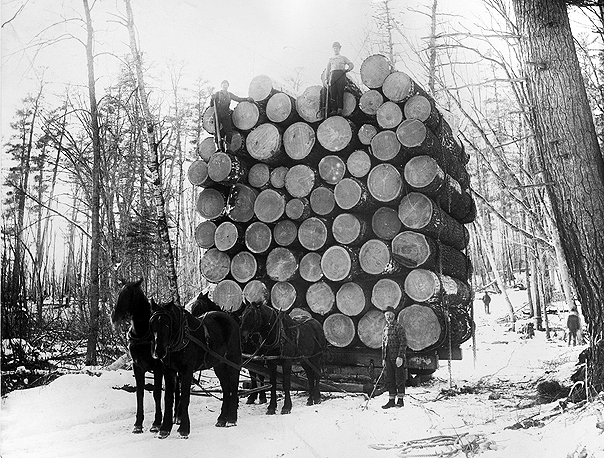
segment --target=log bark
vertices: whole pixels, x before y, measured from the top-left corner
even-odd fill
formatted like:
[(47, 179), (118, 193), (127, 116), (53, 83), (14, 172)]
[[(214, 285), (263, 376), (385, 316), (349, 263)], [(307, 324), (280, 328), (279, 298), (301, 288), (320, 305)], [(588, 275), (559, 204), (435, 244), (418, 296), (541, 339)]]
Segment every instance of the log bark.
[(409, 229), (428, 235), (438, 240), (459, 250), (463, 250), (467, 245), (469, 241), (469, 234), (467, 228), (450, 216), (428, 197), (420, 193), (412, 192), (403, 197), (399, 205), (398, 212), (399, 218), (404, 226)]
[(257, 221), (250, 224), (245, 231), (245, 244), (249, 251), (258, 254), (267, 252), (272, 245), (272, 232), (269, 226), (263, 222)]
[(252, 157), (257, 160), (272, 165), (279, 165), (285, 161), (286, 155), (283, 150), (281, 131), (274, 124), (268, 123), (263, 123), (251, 131), (246, 138), (246, 146), (247, 150)]
[(361, 314), (366, 310), (370, 303), (370, 295), (367, 288), (363, 288), (358, 282), (347, 282), (340, 286), (336, 294), (336, 306), (339, 311), (345, 315), (353, 317)]
[(284, 311), (290, 310), (298, 301), (298, 293), (295, 287), (292, 283), (285, 281), (282, 282), (278, 282), (273, 285), (270, 293), (271, 301), (271, 305), (276, 309)]
[(212, 283), (217, 283), (224, 279), (229, 274), (230, 268), (230, 259), (229, 255), (215, 248), (209, 248), (203, 255), (200, 261), (200, 271), (203, 277)]
[(298, 232), (298, 238), (302, 246), (306, 249), (311, 251), (315, 251), (323, 248), (328, 240), (329, 232), (327, 223), (324, 218), (314, 217), (310, 217), (303, 221), (300, 226)]
[(397, 210), (385, 206), (377, 209), (372, 216), (371, 225), (374, 234), (378, 237), (387, 240), (392, 240), (400, 231), (402, 224), (398, 216)]
[(438, 274), (430, 270), (417, 268), (411, 271), (405, 279), (404, 288), (406, 294), (414, 301), (428, 303), (439, 303), (444, 305), (451, 304), (467, 304), (471, 299), (471, 290), (467, 283), (461, 280), (445, 275)]
[(370, 211), (380, 204), (372, 196), (364, 182), (355, 178), (344, 178), (334, 187), (334, 195), (336, 203), (341, 209), (361, 212)]
[(230, 221), (225, 221), (216, 228), (215, 235), (215, 245), (218, 250), (232, 254), (236, 253), (242, 249), (244, 245), (244, 229)]
[(266, 108), (266, 113), (269, 120), (285, 128), (298, 121), (299, 117), (296, 111), (295, 104), (295, 99), (287, 94), (280, 92), (272, 95), (269, 99)]
[(199, 195), (196, 204), (196, 208), (199, 214), (204, 218), (209, 220), (213, 220), (225, 214), (226, 210), (226, 204), (228, 197), (228, 191), (222, 188), (205, 188)]
[(361, 150), (357, 150), (351, 153), (346, 162), (346, 167), (348, 171), (353, 177), (358, 178), (362, 178), (366, 176), (369, 172), (373, 165), (370, 157), (365, 151)]
[(299, 270), (301, 276), (305, 281), (313, 283), (319, 281), (323, 276), (323, 272), (321, 268), (321, 254), (314, 252), (309, 252), (303, 256), (300, 262)]
[(294, 222), (288, 219), (280, 220), (275, 226), (273, 230), (273, 237), (275, 241), (278, 245), (286, 247), (294, 244), (297, 240), (298, 227)]
[(440, 242), (431, 237), (412, 231), (404, 231), (394, 237), (391, 244), (393, 256), (404, 266), (411, 269), (422, 268), (441, 273), (464, 281), (469, 279), (471, 272), (469, 259), (462, 252)]
[(260, 110), (259, 106), (255, 103), (247, 101), (239, 102), (235, 108), (232, 115), (232, 122), (235, 127), (241, 131), (248, 132), (262, 123), (266, 121), (265, 113)]
[(360, 99), (359, 104), (359, 108), (366, 114), (373, 117), (377, 116), (378, 109), (384, 102), (384, 98), (381, 92), (375, 89), (371, 89), (363, 94)]
[(312, 191), (310, 195), (310, 207), (314, 213), (320, 216), (326, 216), (330, 214), (336, 207), (334, 194), (331, 189), (323, 186), (319, 186)]
[(386, 323), (384, 315), (380, 310), (372, 309), (365, 313), (360, 319), (357, 326), (357, 334), (362, 343), (369, 348), (380, 349), (382, 344), (382, 334)]
[(402, 163), (404, 159), (403, 154), (401, 154), (401, 144), (399, 141), (395, 132), (388, 130), (384, 130), (376, 134), (371, 141), (371, 148), (370, 150), (373, 156), (381, 161), (391, 161), (394, 163), (398, 164)]
[(317, 140), (325, 149), (331, 152), (338, 152), (346, 150), (351, 144), (354, 135), (352, 122), (341, 116), (331, 116), (321, 123), (317, 130)]
[(368, 237), (372, 235), (368, 225), (364, 218), (362, 218), (350, 213), (340, 213), (334, 220), (332, 224), (332, 232), (336, 242), (343, 245), (352, 246), (364, 243)]
[(187, 173), (188, 178), (191, 184), (195, 186), (205, 187), (212, 186), (214, 182), (210, 178), (208, 172), (208, 165), (205, 161), (201, 160), (194, 161), (190, 166)]
[(208, 220), (202, 222), (198, 224), (195, 230), (195, 239), (198, 246), (203, 249), (208, 249), (214, 246), (214, 236), (216, 229), (216, 224), (213, 222)]
[(268, 165), (264, 163), (258, 162), (250, 167), (248, 174), (248, 183), (252, 186), (256, 188), (262, 189), (266, 188), (269, 183), (271, 172), (271, 170)]
[(269, 278), (275, 281), (288, 281), (296, 278), (299, 274), (298, 266), (301, 258), (301, 254), (297, 252), (284, 247), (276, 247), (269, 252), (266, 261), (266, 271)]
[(367, 186), (370, 193), (377, 201), (385, 203), (394, 201), (400, 198), (403, 188), (403, 180), (398, 170), (392, 164), (383, 163), (372, 168), (367, 178)]
[(395, 103), (390, 101), (385, 101), (378, 109), (376, 115), (376, 119), (380, 127), (384, 129), (394, 129), (402, 122), (403, 118), (403, 112), (399, 106)]
[(200, 158), (206, 162), (209, 161), (210, 157), (217, 151), (216, 145), (213, 137), (206, 137), (199, 143), (198, 150), (198, 154)]
[(366, 123), (361, 125), (357, 134), (357, 136), (362, 145), (370, 145), (372, 139), (378, 132), (377, 127), (372, 124)]
[(285, 187), (285, 182), (286, 178), (289, 168), (284, 166), (279, 166), (281, 167), (277, 167), (270, 172), (270, 179), (269, 181), (271, 186), (276, 189), (281, 189)]
[(321, 98), (323, 86), (315, 85), (306, 88), (301, 95), (296, 98), (296, 109), (301, 118), (305, 121), (312, 124), (320, 121), (324, 119), (324, 110), (322, 110)]
[(287, 217), (295, 221), (300, 221), (306, 219), (310, 215), (311, 211), (310, 203), (308, 199), (304, 198), (295, 198), (288, 201), (286, 205), (285, 210)]
[(263, 303), (269, 300), (269, 290), (266, 281), (256, 279), (252, 280), (245, 285), (243, 289), (243, 299), (248, 303)]
[(265, 189), (259, 193), (254, 203), (254, 213), (260, 221), (267, 223), (272, 223), (281, 218), (285, 210), (286, 200), (284, 193), (281, 192), (274, 189)]
[(336, 185), (344, 177), (346, 170), (346, 165), (341, 157), (334, 155), (328, 155), (321, 159), (318, 165), (318, 172), (322, 180), (331, 185)]
[(214, 303), (224, 310), (230, 312), (236, 311), (241, 308), (243, 297), (242, 290), (238, 283), (230, 279), (226, 279), (219, 282), (214, 289), (212, 298)]
[(209, 159), (207, 166), (207, 172), (210, 179), (216, 183), (219, 183), (225, 185), (232, 185), (246, 179), (249, 168), (246, 161), (232, 154), (221, 152), (217, 152)]
[(258, 192), (254, 189), (246, 185), (238, 183), (232, 187), (227, 200), (227, 216), (233, 221), (243, 223), (249, 222), (254, 216), (254, 205), (258, 195)]
[(321, 280), (310, 285), (306, 293), (306, 302), (312, 312), (322, 316), (328, 315), (334, 308), (335, 302), (335, 294), (331, 286), (325, 281)]
[(248, 251), (242, 250), (234, 255), (231, 260), (230, 272), (232, 277), (239, 283), (244, 284), (256, 277), (258, 270), (258, 263), (256, 257)]
[(321, 261), (321, 269), (326, 279), (336, 282), (348, 281), (356, 277), (360, 274), (360, 270), (358, 258), (358, 254), (346, 246), (334, 245), (327, 249), (322, 256)]
[(362, 83), (369, 88), (372, 89), (380, 88), (383, 84), (389, 74), (393, 71), (393, 67), (389, 60), (384, 56), (377, 53), (366, 58), (361, 65), (360, 72)]
[(287, 156), (296, 161), (301, 161), (311, 156), (316, 140), (316, 134), (314, 129), (305, 122), (296, 122), (287, 128), (284, 134), (283, 139), (284, 146)]
[(402, 267), (393, 257), (389, 247), (383, 241), (376, 239), (371, 239), (364, 243), (359, 252), (359, 262), (362, 270), (368, 274), (375, 275), (386, 275), (399, 273), (403, 271)]
[(404, 297), (402, 280), (393, 278), (381, 278), (373, 286), (371, 294), (371, 304), (381, 311), (385, 311), (389, 307), (396, 309), (402, 304)]
[(432, 306), (426, 305), (414, 304), (403, 309), (399, 314), (397, 318), (405, 330), (408, 348), (413, 351), (421, 351), (442, 346), (446, 340), (447, 333), (446, 324), (442, 312), (438, 309)]
[(317, 184), (316, 172), (310, 166), (303, 164), (297, 164), (289, 169), (285, 178), (285, 188), (292, 197), (297, 198), (302, 198), (307, 197)]
[(469, 192), (462, 190), (461, 185), (450, 176), (443, 171), (434, 158), (422, 155), (413, 158), (405, 165), (404, 172), (405, 181), (415, 190), (424, 194), (434, 199), (439, 205), (444, 210), (460, 222), (465, 224), (473, 221), (476, 215), (476, 207), (473, 199)]
[(335, 347), (342, 348), (346, 347), (352, 343), (355, 337), (356, 332), (353, 320), (348, 316), (338, 313), (334, 313), (326, 318), (323, 323), (323, 331), (328, 342)]

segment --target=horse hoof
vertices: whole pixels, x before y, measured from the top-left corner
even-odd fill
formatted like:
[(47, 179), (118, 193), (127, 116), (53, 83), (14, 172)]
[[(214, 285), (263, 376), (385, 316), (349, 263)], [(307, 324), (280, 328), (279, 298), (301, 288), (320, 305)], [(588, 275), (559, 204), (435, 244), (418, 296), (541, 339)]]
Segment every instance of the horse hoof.
[(267, 399), (265, 398), (260, 398), (258, 402), (260, 404), (265, 404), (267, 403)]
[(275, 415), (276, 413), (276, 409), (272, 408), (269, 408), (268, 410), (267, 408), (266, 415)]
[(246, 404), (251, 405), (249, 404), (253, 404), (255, 403), (255, 399), (248, 398), (246, 401)]
[(216, 422), (215, 426), (218, 427), (223, 427), (227, 426), (226, 421), (221, 419), (220, 419)]
[(306, 405), (308, 406), (312, 406), (314, 403), (312, 399), (308, 399)]
[(180, 438), (183, 439), (188, 439), (189, 435), (188, 433), (180, 433)]
[(160, 431), (157, 437), (160, 439), (164, 439), (168, 437), (170, 434), (170, 432), (168, 431)]
[(291, 413), (291, 409), (282, 409), (281, 412), (282, 415), (290, 414)]
[(158, 425), (152, 425), (151, 429), (150, 427), (150, 432), (155, 433), (159, 432), (160, 428), (160, 426)]
[(232, 427), (237, 426), (237, 423), (235, 422), (230, 421), (226, 423), (226, 427)]
[(143, 433), (143, 429), (142, 426), (134, 426), (132, 433), (136, 434), (140, 434)]

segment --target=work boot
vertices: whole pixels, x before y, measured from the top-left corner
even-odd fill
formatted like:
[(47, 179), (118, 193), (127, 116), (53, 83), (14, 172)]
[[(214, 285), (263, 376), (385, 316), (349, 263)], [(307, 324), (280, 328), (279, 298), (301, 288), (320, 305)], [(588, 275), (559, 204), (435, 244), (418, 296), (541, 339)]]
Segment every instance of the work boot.
[(396, 407), (403, 407), (404, 405), (404, 401), (403, 397), (399, 397), (396, 404)]
[(388, 409), (394, 407), (395, 407), (395, 400), (393, 399), (389, 399), (388, 403), (382, 406), (383, 409)]

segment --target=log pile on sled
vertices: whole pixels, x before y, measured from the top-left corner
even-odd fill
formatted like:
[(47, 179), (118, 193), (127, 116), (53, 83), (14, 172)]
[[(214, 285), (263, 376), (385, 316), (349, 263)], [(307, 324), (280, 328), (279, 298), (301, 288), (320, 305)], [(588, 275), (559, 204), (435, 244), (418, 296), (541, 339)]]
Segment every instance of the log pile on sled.
[[(464, 252), (469, 240), (465, 224), (474, 221), (476, 208), (468, 189), (467, 155), (431, 98), (410, 76), (394, 69), (384, 56), (374, 55), (364, 60), (360, 69), (364, 92), (349, 81), (345, 91), (343, 115), (325, 118), (324, 87), (312, 85), (296, 98), (277, 89), (270, 78), (261, 74), (250, 82), (249, 96), (254, 100), (238, 103), (231, 116), (236, 131), (226, 152), (217, 151), (213, 137), (206, 138), (198, 147), (199, 158), (188, 169), (190, 183), (201, 188), (195, 206), (202, 219), (195, 232), (196, 243), (204, 252), (201, 262), (201, 274), (214, 285), (213, 300), (225, 310), (237, 310), (245, 301), (269, 300), (273, 307), (295, 315), (310, 315), (322, 322), (328, 342), (337, 349), (380, 349), (385, 308), (393, 306), (407, 334), (409, 348), (413, 353), (457, 345), (469, 339), (474, 326), (471, 314), (470, 261)], [(207, 109), (202, 123), (209, 134), (216, 133), (212, 108)]]

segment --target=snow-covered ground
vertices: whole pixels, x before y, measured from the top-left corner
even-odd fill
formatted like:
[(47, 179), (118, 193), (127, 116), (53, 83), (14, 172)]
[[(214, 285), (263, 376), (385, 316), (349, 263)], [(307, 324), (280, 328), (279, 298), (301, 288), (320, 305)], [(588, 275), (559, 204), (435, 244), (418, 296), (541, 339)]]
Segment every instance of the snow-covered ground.
[[(541, 331), (529, 341), (510, 331), (500, 318), (508, 312), (502, 296), (494, 295), (490, 315), (485, 315), (479, 300), (475, 306), (477, 327), (475, 352), (470, 341), (463, 345), (464, 360), (452, 361), (450, 372), (447, 361), (442, 361), (433, 381), (419, 387), (408, 387), (405, 408), (382, 410), (387, 395), (383, 394), (367, 402), (363, 396), (327, 393), (321, 405), (306, 407), (303, 392), (294, 396), (294, 407), (290, 415), (265, 416), (265, 406), (240, 404), (238, 427), (214, 428), (220, 402), (212, 397), (192, 396), (191, 413), (191, 433), (188, 440), (180, 439), (175, 429), (169, 438), (161, 441), (148, 432), (137, 435), (131, 433), (135, 409), (135, 394), (114, 388), (135, 384), (130, 371), (95, 371), (98, 375), (65, 375), (46, 386), (13, 392), (2, 400), (0, 455), (4, 458), (33, 457), (205, 457), (232, 457), (263, 458), (280, 457), (385, 458), (399, 456), (438, 456), (439, 452), (464, 449), (448, 456), (479, 456), (487, 458), (522, 457), (604, 458), (604, 433), (596, 425), (602, 418), (604, 403), (600, 401), (560, 413), (559, 403), (535, 404), (535, 384), (542, 379), (556, 379), (567, 385), (581, 347), (567, 347), (561, 332), (549, 342)], [(152, 414), (152, 395), (146, 394), (146, 429), (150, 425)], [(526, 299), (523, 292), (512, 291), (512, 301), (518, 309)], [(525, 429), (505, 429), (524, 420), (531, 420), (536, 426)], [(560, 328), (565, 316), (550, 316), (550, 325)]]

